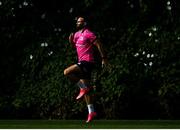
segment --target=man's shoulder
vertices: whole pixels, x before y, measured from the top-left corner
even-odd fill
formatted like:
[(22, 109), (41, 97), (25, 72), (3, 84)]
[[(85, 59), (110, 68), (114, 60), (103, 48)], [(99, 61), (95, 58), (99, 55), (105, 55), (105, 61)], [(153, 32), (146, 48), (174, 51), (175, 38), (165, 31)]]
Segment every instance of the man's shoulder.
[(75, 37), (79, 36), (80, 34), (79, 30), (78, 32), (77, 30), (74, 34)]
[(89, 34), (96, 35), (96, 33), (90, 29), (88, 28), (87, 27), (84, 31), (84, 33)]
[(85, 27), (82, 32), (84, 33), (87, 32), (91, 32), (90, 28), (86, 27)]

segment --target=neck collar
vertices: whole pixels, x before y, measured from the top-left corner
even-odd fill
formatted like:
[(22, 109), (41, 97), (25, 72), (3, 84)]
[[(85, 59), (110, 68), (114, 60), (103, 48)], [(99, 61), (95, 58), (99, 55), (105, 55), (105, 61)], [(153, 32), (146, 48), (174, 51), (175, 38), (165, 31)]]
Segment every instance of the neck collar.
[(79, 31), (81, 32), (82, 33), (88, 28), (85, 27)]

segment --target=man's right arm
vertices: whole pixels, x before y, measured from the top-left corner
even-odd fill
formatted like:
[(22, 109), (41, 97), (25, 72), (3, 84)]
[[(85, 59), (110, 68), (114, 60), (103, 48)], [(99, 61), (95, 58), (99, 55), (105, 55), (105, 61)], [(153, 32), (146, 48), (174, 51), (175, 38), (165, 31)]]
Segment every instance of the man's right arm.
[(74, 40), (73, 42), (74, 37), (74, 33), (71, 33), (69, 37), (69, 44), (70, 42), (72, 46), (75, 47)]

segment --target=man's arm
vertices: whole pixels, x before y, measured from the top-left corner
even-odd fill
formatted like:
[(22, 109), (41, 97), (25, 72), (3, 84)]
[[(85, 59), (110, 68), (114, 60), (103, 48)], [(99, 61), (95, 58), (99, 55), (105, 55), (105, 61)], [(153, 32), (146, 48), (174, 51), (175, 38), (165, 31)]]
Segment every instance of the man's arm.
[(94, 45), (97, 47), (102, 59), (102, 65), (106, 65), (107, 63), (107, 57), (103, 48), (102, 44), (99, 39), (97, 39), (94, 41)]
[(74, 33), (71, 33), (69, 37), (69, 44), (70, 42), (72, 46), (75, 47), (73, 40), (74, 38)]

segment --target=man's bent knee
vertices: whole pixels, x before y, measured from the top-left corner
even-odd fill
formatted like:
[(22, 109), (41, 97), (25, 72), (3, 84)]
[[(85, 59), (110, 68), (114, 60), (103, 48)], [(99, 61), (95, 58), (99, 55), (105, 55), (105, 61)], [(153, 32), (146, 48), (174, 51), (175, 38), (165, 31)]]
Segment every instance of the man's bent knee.
[(73, 73), (78, 73), (76, 72), (80, 73), (81, 71), (79, 67), (75, 64), (76, 65), (73, 65), (69, 67), (64, 70), (64, 74), (65, 76), (69, 75)]
[(67, 69), (64, 70), (64, 74), (66, 77), (69, 73)]

